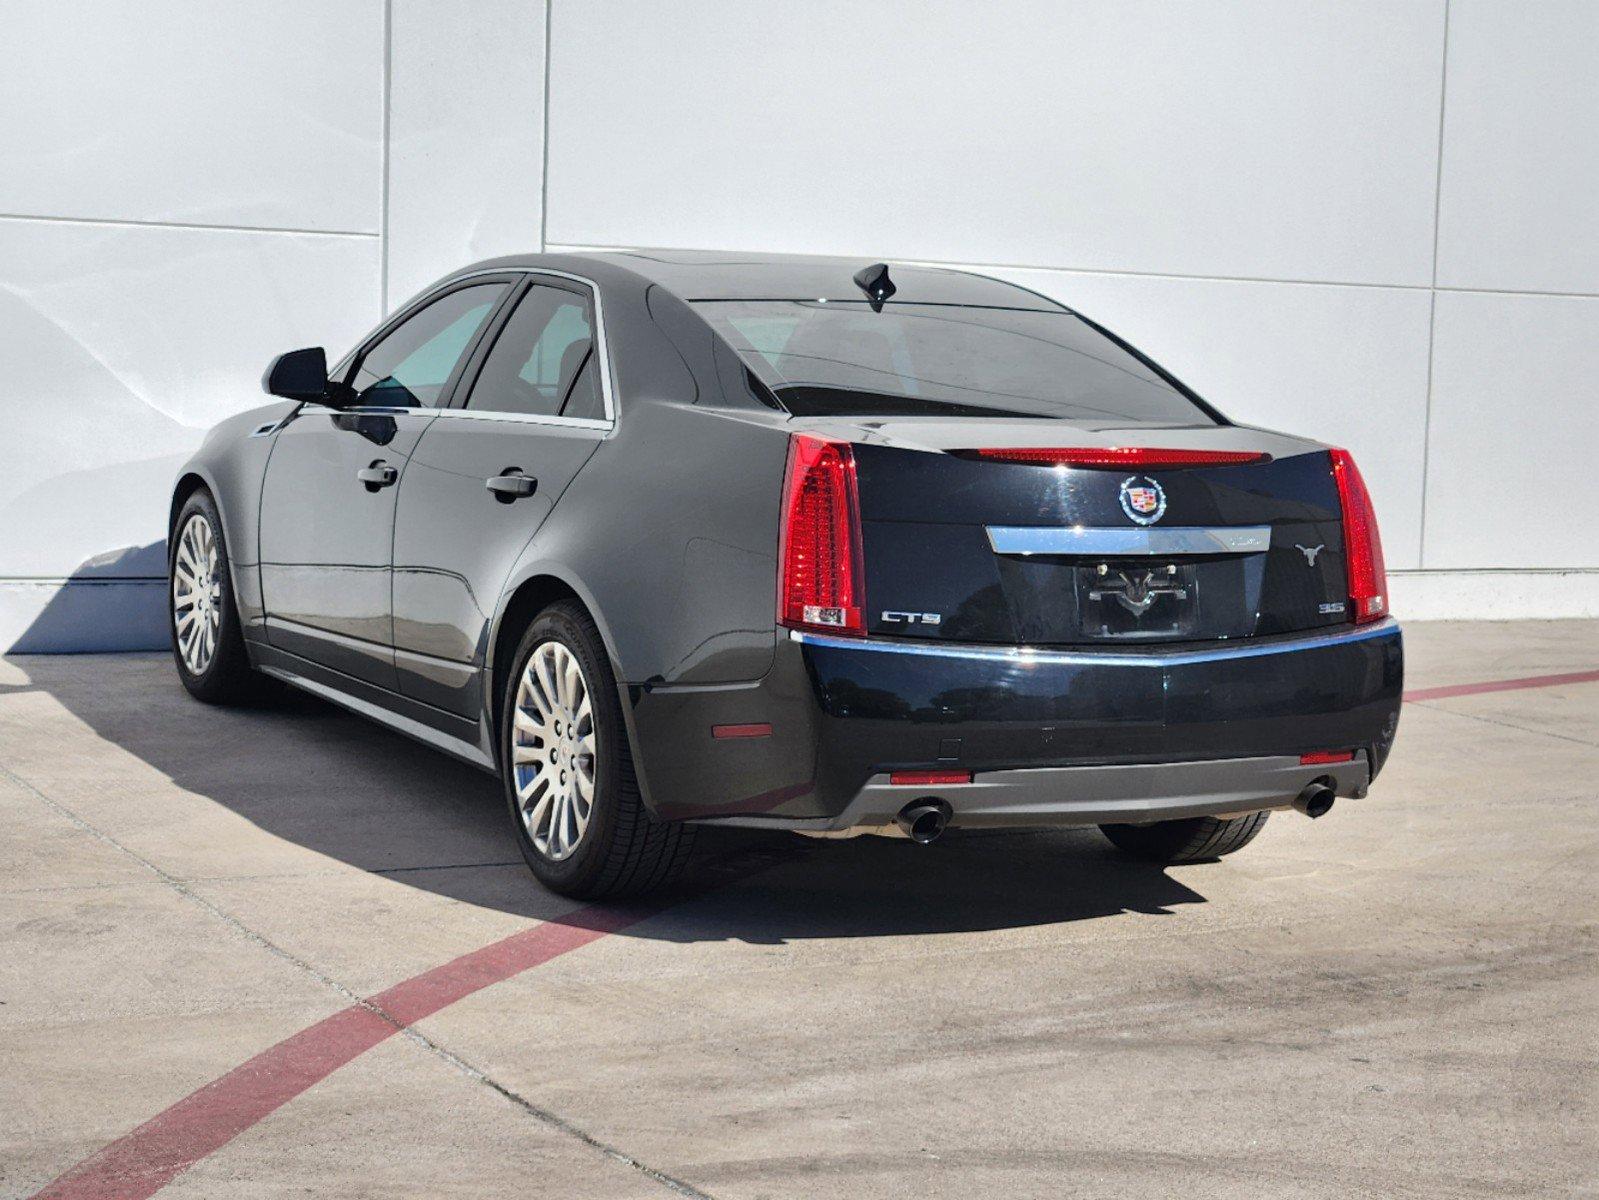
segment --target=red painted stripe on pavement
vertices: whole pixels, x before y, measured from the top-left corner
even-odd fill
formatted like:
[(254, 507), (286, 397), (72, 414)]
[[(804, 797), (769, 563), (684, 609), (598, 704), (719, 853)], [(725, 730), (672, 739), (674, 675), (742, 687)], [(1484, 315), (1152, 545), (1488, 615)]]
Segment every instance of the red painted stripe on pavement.
[[(71, 1169), (36, 1194), (34, 1200), (145, 1200), (184, 1171), (340, 1068), (408, 1026), (476, 992), (662, 912), (684, 897), (626, 907), (590, 905), (506, 938), (414, 976), (369, 999), (369, 1005), (352, 1005), (293, 1035), (188, 1096)], [(697, 898), (793, 857), (793, 850), (758, 849), (704, 865), (700, 876), (708, 882), (687, 898)]]
[(1503, 691), (1546, 687), (1599, 681), (1599, 669), (1576, 672), (1527, 677), (1516, 679), (1444, 686), (1404, 692), (1403, 699), (1408, 702), (1424, 701)]
[(335, 1071), (404, 1028), (477, 991), (539, 965), (652, 915), (660, 909), (617, 910), (592, 906), (506, 938), (413, 977), (371, 998), (372, 1008), (354, 1004), (275, 1045), (177, 1103), (55, 1180), (36, 1195), (42, 1200), (141, 1200), (154, 1194), (176, 1176)]

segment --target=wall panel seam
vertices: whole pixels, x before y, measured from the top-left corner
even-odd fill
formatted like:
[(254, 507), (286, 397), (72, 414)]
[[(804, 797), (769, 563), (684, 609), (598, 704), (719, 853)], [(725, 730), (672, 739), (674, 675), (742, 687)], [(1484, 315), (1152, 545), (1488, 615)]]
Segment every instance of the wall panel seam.
[(541, 197), (539, 247), (541, 253), (548, 252), (549, 175), (551, 114), (550, 110), (552, 90), (551, 81), (553, 10), (554, 0), (544, 0), (544, 10), (543, 113), (541, 155)]
[[(1404, 284), (1249, 276), (1210, 275), (1026, 264), (905, 258), (892, 260), (900, 265), (980, 271), (1003, 271), (1020, 270), (1099, 277), (1121, 277), (1189, 282), (1211, 282), (1409, 292), (1423, 294), (1432, 292), (1548, 298), (1599, 299), (1599, 292), (1576, 292), (1418, 284)], [(585, 243), (548, 243), (546, 253), (612, 253), (639, 250), (701, 253), (753, 248), (661, 246)], [(851, 257), (846, 254), (826, 253), (824, 257)]]
[(393, 0), (384, 0), (383, 24), (382, 116), (381, 135), (380, 200), (379, 228), (380, 246), (379, 315), (388, 313), (390, 242), (390, 180), (391, 157), (392, 97)]
[(1429, 307), (1426, 378), (1424, 402), (1419, 524), (1418, 563), (1424, 570), (1426, 566), (1427, 516), (1430, 465), (1430, 440), (1433, 403), (1436, 315), (1437, 306), (1442, 178), (1446, 127), (1448, 40), (1451, 0), (1444, 0), (1443, 16), (1439, 112), (1435, 165), (1435, 198), (1433, 218), (1432, 262)]
[(376, 231), (245, 225), (180, 221), (61, 216), (23, 213), (0, 213), (0, 221), (9, 221), (77, 225), (186, 230), (191, 231), (373, 239), (381, 236)]

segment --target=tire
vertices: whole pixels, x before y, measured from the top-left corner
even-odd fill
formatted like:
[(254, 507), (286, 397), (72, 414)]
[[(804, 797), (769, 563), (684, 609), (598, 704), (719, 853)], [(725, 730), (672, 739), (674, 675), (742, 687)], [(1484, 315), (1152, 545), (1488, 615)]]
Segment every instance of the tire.
[[(640, 895), (680, 878), (689, 857), (695, 832), (693, 826), (656, 819), (641, 800), (615, 679), (596, 625), (579, 603), (564, 601), (546, 608), (533, 620), (517, 645), (501, 701), (500, 746), (501, 773), (513, 829), (524, 859), (536, 877), (552, 891), (575, 898), (592, 899)], [(553, 690), (543, 682), (554, 676), (562, 680)], [(574, 665), (578, 673), (574, 686), (570, 670)]]
[(1099, 826), (1104, 835), (1119, 849), (1132, 856), (1163, 864), (1176, 864), (1212, 860), (1236, 852), (1255, 838), (1266, 823), (1270, 812), (1261, 811), (1234, 818), (1200, 817), (1158, 822), (1149, 825), (1109, 824)]
[(168, 611), (174, 658), (182, 684), (194, 697), (208, 704), (228, 705), (245, 703), (256, 699), (260, 678), (250, 667), (233, 591), (223, 527), (213, 496), (203, 488), (190, 495), (179, 512), (169, 538)]

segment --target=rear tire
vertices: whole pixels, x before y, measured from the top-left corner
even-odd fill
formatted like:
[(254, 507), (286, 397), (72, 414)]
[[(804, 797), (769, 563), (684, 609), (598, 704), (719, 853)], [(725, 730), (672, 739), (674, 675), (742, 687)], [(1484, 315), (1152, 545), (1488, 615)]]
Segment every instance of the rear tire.
[(189, 496), (180, 510), (169, 537), (168, 610), (174, 657), (182, 684), (196, 698), (208, 704), (225, 705), (244, 704), (257, 698), (261, 679), (250, 667), (235, 601), (222, 522), (213, 497), (203, 487)]
[(1212, 860), (1236, 852), (1255, 838), (1266, 822), (1270, 812), (1262, 811), (1234, 818), (1200, 817), (1158, 822), (1146, 825), (1106, 824), (1098, 828), (1120, 850), (1135, 857), (1164, 864), (1176, 864)]
[(501, 773), (513, 827), (522, 855), (536, 877), (554, 892), (581, 899), (640, 895), (674, 881), (684, 872), (696, 830), (687, 824), (658, 820), (645, 806), (639, 791), (616, 683), (596, 625), (579, 603), (565, 601), (549, 606), (533, 620), (517, 646), (501, 701), (500, 748)]

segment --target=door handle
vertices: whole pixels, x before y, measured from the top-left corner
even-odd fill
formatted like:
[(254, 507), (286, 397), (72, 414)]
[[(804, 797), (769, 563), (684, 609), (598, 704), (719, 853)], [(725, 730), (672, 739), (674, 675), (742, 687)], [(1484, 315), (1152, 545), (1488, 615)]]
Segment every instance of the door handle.
[(371, 465), (358, 470), (357, 477), (369, 492), (375, 492), (384, 487), (393, 485), (398, 480), (398, 470), (382, 460), (376, 460)]
[(537, 480), (517, 468), (508, 468), (502, 474), (486, 479), (485, 485), (498, 501), (509, 504), (520, 498), (531, 496), (537, 491)]

